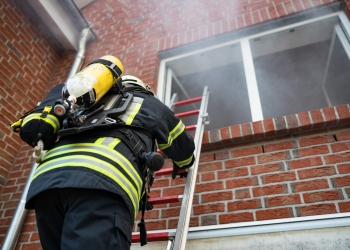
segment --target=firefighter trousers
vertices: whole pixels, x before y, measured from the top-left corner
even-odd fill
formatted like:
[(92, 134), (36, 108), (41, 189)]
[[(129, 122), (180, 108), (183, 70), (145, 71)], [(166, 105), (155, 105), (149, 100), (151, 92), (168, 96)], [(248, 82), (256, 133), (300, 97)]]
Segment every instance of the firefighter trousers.
[(47, 190), (38, 194), (35, 198), (34, 203), (40, 240), (44, 250), (80, 250), (82, 249), (87, 250), (106, 249), (121, 250), (130, 249), (133, 221), (130, 217), (128, 208), (122, 198), (116, 194), (102, 190), (74, 188), (56, 188)]

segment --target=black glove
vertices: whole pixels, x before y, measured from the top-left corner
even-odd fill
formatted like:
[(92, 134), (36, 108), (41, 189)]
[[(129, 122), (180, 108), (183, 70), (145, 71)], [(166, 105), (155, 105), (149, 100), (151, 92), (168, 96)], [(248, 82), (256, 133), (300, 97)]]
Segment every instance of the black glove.
[[(173, 162), (173, 166), (172, 179), (175, 179), (179, 170), (191, 168), (190, 167), (194, 164), (195, 158), (193, 154), (191, 162), (187, 165), (181, 168), (179, 167)], [(183, 173), (178, 174), (180, 175), (180, 178), (187, 177), (188, 173), (187, 171)]]
[[(189, 167), (181, 168), (179, 168), (174, 162), (173, 164), (172, 179), (175, 179), (179, 170), (181, 169), (185, 169)], [(180, 175), (180, 178), (187, 177), (188, 172), (184, 172), (186, 173), (182, 173), (178, 174)], [(189, 168), (191, 166), (190, 164)]]

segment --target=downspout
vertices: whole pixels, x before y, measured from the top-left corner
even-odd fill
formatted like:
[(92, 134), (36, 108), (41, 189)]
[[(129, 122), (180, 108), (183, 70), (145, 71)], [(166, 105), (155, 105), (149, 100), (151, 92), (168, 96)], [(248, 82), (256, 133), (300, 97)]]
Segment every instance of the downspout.
[(72, 66), (68, 76), (67, 79), (71, 78), (74, 75), (79, 71), (82, 65), (85, 58), (86, 49), (86, 45), (89, 38), (91, 28), (89, 27), (82, 30), (80, 35), (78, 51)]
[[(25, 219), (27, 214), (27, 210), (25, 208), (26, 199), (30, 184), (33, 177), (36, 169), (39, 163), (34, 163), (31, 170), (26, 183), (19, 202), (13, 216), (7, 232), (5, 236), (4, 241), (2, 245), (1, 250), (11, 250), (15, 249), (16, 244), (22, 228)], [(80, 35), (78, 51), (69, 74), (68, 77), (69, 78), (79, 71), (85, 57), (86, 50), (86, 46), (89, 36), (91, 28), (89, 27), (82, 30)]]

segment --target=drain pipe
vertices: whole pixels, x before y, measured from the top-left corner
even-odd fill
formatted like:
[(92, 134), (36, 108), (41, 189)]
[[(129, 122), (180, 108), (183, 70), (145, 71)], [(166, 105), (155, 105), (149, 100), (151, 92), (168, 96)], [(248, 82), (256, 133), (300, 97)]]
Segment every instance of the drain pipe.
[(89, 27), (82, 30), (80, 36), (78, 51), (72, 66), (68, 76), (67, 79), (68, 79), (75, 75), (80, 69), (82, 65), (85, 58), (86, 48), (86, 46), (89, 36), (91, 28)]
[[(36, 169), (39, 163), (34, 163), (31, 170), (26, 183), (19, 202), (16, 209), (2, 245), (1, 250), (11, 250), (15, 249), (16, 244), (22, 228), (25, 219), (27, 214), (27, 210), (25, 208), (25, 204), (28, 191), (31, 181), (34, 175)], [(86, 47), (90, 32), (90, 27), (89, 27), (82, 30), (81, 33), (79, 43), (78, 51), (68, 77), (69, 78), (79, 71), (85, 57)]]

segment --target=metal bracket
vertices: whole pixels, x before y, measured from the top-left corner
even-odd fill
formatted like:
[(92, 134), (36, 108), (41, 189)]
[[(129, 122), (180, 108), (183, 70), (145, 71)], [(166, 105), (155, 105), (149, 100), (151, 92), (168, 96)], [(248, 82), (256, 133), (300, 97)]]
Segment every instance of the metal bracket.
[(208, 113), (205, 113), (201, 115), (202, 121), (205, 125), (208, 125), (210, 123), (210, 119)]

